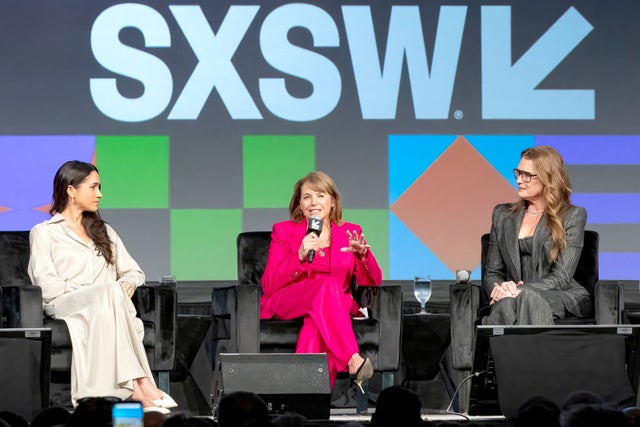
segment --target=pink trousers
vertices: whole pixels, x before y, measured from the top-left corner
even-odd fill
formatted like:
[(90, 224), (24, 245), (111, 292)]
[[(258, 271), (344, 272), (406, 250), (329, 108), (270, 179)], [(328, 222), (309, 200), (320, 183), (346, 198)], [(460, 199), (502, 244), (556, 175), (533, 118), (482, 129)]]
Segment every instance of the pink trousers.
[(345, 294), (341, 284), (331, 277), (324, 278), (312, 278), (292, 285), (282, 290), (279, 299), (274, 318), (286, 320), (301, 317), (305, 319), (299, 334), (296, 350), (297, 353), (327, 353), (328, 361), (331, 387), (333, 387), (338, 373), (345, 370), (349, 361), (354, 354), (359, 352), (352, 325), (350, 314), (353, 299), (350, 294)]

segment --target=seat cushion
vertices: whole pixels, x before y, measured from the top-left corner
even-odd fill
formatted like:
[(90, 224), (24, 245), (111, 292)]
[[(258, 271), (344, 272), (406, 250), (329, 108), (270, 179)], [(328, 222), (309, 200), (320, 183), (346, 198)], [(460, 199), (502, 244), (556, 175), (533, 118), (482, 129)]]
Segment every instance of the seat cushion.
[[(68, 348), (69, 350), (72, 346), (70, 336), (66, 323), (60, 319), (45, 319), (43, 322), (43, 327), (52, 329), (52, 347), (58, 349)], [(153, 322), (144, 322), (144, 336), (143, 343), (146, 348), (154, 348), (156, 339), (155, 328)]]
[(275, 346), (284, 348), (289, 347), (295, 349), (298, 335), (303, 323), (302, 318), (299, 318), (291, 320), (260, 320), (260, 343), (261, 347), (273, 347)]
[[(71, 341), (68, 329), (64, 320), (58, 319), (44, 319), (43, 323), (43, 327), (52, 329), (52, 346), (51, 369), (55, 371), (67, 371), (70, 369), (72, 348)], [(143, 342), (150, 365), (154, 367), (155, 359), (155, 355), (154, 351), (156, 339), (155, 326), (152, 322), (144, 322), (144, 337)]]
[(70, 369), (72, 353), (71, 342), (69, 332), (65, 322), (60, 319), (44, 319), (43, 324), (44, 328), (51, 328), (52, 332), (51, 365), (52, 371), (67, 371)]
[(64, 320), (58, 319), (51, 319), (45, 318), (42, 325), (46, 328), (51, 328), (52, 332), (52, 348), (57, 349), (71, 349), (72, 345), (68, 329), (66, 324)]
[[(290, 320), (260, 320), (260, 343), (262, 351), (267, 351), (276, 347), (283, 350), (289, 348), (295, 350), (299, 332), (303, 324), (302, 318)], [(379, 321), (372, 319), (366, 320), (355, 320), (352, 322), (356, 339), (360, 347), (376, 347), (379, 345), (380, 329)]]
[(365, 320), (353, 320), (352, 322), (357, 343), (362, 350), (365, 347), (373, 347), (377, 348), (380, 344), (380, 338), (381, 334), (380, 327), (380, 322), (374, 319), (369, 319)]
[(596, 321), (594, 317), (584, 317), (566, 316), (568, 317), (555, 319), (554, 322), (557, 325), (585, 325), (596, 324)]
[(147, 348), (151, 348), (155, 347), (156, 339), (156, 327), (153, 322), (143, 321), (144, 328), (144, 332), (143, 345)]

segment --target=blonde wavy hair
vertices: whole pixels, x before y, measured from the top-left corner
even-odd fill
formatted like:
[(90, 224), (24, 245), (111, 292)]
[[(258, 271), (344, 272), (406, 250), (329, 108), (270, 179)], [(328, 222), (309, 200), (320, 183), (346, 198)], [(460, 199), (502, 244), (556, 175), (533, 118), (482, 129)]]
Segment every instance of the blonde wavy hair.
[(290, 202), (289, 209), (291, 220), (298, 222), (304, 220), (304, 215), (300, 207), (301, 193), (301, 189), (304, 184), (308, 184), (313, 190), (326, 193), (332, 197), (334, 205), (329, 216), (332, 223), (338, 224), (342, 224), (342, 212), (341, 197), (336, 185), (329, 175), (320, 171), (315, 171), (308, 174), (299, 180), (295, 184), (292, 197)]
[[(542, 185), (542, 197), (545, 202), (546, 223), (552, 235), (553, 247), (549, 254), (549, 262), (555, 262), (566, 245), (566, 235), (563, 224), (563, 214), (571, 207), (570, 196), (572, 191), (570, 182), (563, 159), (558, 151), (549, 146), (537, 146), (523, 150), (520, 157), (532, 161), (537, 173), (537, 177)], [(520, 212), (527, 208), (528, 203), (525, 199), (511, 204), (511, 210)]]

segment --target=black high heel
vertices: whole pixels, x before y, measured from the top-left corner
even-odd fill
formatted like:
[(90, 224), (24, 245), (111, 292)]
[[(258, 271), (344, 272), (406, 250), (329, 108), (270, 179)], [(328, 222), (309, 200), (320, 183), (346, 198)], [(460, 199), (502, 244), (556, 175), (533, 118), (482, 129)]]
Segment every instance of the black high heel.
[(359, 367), (356, 372), (353, 376), (354, 382), (360, 389), (364, 394), (364, 390), (362, 386), (362, 382), (372, 377), (374, 373), (374, 370), (370, 360), (367, 356)]

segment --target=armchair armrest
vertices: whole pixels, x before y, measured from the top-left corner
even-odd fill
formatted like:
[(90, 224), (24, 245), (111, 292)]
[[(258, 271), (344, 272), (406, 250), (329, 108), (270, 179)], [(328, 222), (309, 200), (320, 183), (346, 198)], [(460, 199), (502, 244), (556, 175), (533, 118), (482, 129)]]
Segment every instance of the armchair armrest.
[(622, 323), (622, 314), (624, 310), (624, 289), (623, 284), (617, 281), (598, 281), (594, 288), (594, 299), (596, 324), (600, 324), (609, 325)]
[(2, 327), (9, 328), (43, 328), (43, 313), (42, 292), (40, 286), (26, 285), (8, 285), (2, 287), (2, 310), (3, 320)]
[(380, 346), (384, 346), (384, 350), (379, 351), (378, 356), (378, 363), (377, 370), (382, 371), (397, 371), (400, 366), (402, 326), (402, 314), (403, 294), (401, 286), (397, 284), (383, 284), (380, 286), (360, 286), (355, 289), (353, 295), (360, 305), (364, 307), (368, 307), (371, 311), (373, 318), (379, 321), (380, 333)]
[(212, 303), (211, 310), (213, 330), (212, 347), (212, 362), (215, 370), (215, 355), (219, 353), (233, 353), (237, 352), (248, 353), (258, 353), (260, 349), (259, 308), (260, 286), (253, 284), (235, 286), (220, 287), (212, 289)]
[(253, 285), (246, 285), (238, 286), (237, 295), (236, 328), (232, 330), (237, 338), (238, 352), (245, 353), (260, 353), (260, 319), (259, 315), (260, 311), (259, 303), (261, 286), (252, 284)]
[(132, 299), (136, 308), (138, 315), (143, 322), (154, 324), (156, 333), (154, 351), (154, 360), (150, 360), (151, 369), (155, 371), (169, 371), (173, 369), (175, 360), (175, 350), (177, 323), (177, 295), (176, 288), (172, 286), (152, 285), (145, 285), (138, 287)]
[(450, 300), (450, 317), (451, 339), (453, 362), (453, 367), (458, 370), (468, 370), (472, 369), (473, 361), (473, 355), (475, 344), (475, 331), (480, 301), (480, 294), (481, 290), (479, 286), (470, 283), (464, 284), (458, 284), (456, 283), (449, 286)]

